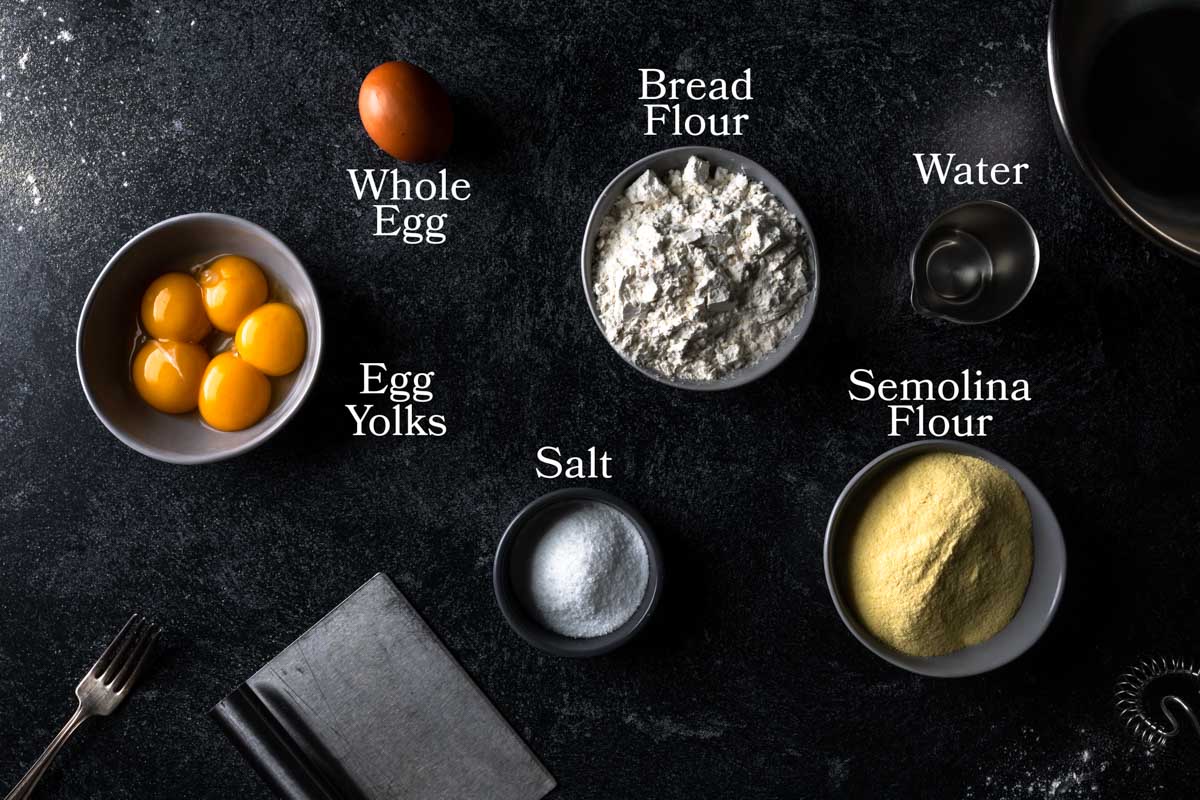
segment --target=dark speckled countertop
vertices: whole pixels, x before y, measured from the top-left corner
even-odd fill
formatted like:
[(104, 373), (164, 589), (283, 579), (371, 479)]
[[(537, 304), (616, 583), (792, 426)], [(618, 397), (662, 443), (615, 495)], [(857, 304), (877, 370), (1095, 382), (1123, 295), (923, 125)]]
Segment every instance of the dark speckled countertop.
[[(0, 785), (12, 784), (72, 710), (72, 686), (130, 610), (146, 611), (170, 627), (169, 652), (124, 709), (73, 739), (38, 793), (45, 798), (267, 797), (269, 793), (204, 714), (211, 705), (376, 571), (388, 572), (558, 778), (560, 798), (1043, 797), (1180, 797), (1196, 789), (1196, 741), (1154, 755), (1135, 745), (1115, 719), (1110, 694), (1119, 671), (1142, 654), (1200, 655), (1194, 587), (1200, 544), (1200, 495), (1195, 488), (1200, 349), (1200, 272), (1137, 238), (1075, 176), (1050, 128), (1044, 62), (1045, 2), (686, 2), (673, 9), (600, 0), (565, 11), (559, 3), (111, 3), (1, 0), (0, 9), (0, 766)], [(824, 524), (837, 493), (857, 468), (890, 445), (883, 405), (849, 401), (849, 372), (859, 366), (890, 377), (951, 377), (965, 368), (1031, 383), (1031, 403), (935, 407), (939, 412), (995, 411), (994, 433), (980, 443), (1017, 464), (1039, 484), (1061, 518), (1071, 557), (1067, 596), (1056, 623), (1033, 652), (993, 674), (966, 680), (923, 680), (875, 659), (844, 630), (827, 595), (820, 556)], [(92, 279), (122, 242), (159, 219), (195, 210), (218, 210), (252, 219), (280, 235), (309, 267), (326, 311), (327, 358), (311, 400), (284, 433), (247, 457), (206, 467), (167, 467), (124, 448), (91, 414), (76, 377), (73, 333)], [(692, 142), (731, 147), (762, 163), (790, 186), (812, 220), (823, 255), (823, 293), (813, 330), (787, 364), (760, 383), (713, 397), (678, 392), (647, 381), (612, 354), (589, 317), (577, 271), (577, 245), (592, 201), (615, 171), (654, 149)], [(567, 483), (535, 478), (535, 449), (545, 444), (576, 453), (594, 444), (612, 455), (615, 478), (596, 482), (640, 507), (659, 530), (672, 576), (664, 607), (645, 638), (606, 658), (570, 662), (536, 653), (507, 628), (491, 597), (491, 555), (506, 522), (528, 500)], [(374, 64), (396, 57), (425, 65), (453, 94), (461, 137), (445, 165), (475, 191), (451, 210), (447, 245), (417, 248), (370, 236), (370, 208), (353, 200), (345, 169), (395, 166), (363, 135), (354, 106), (359, 81)], [(953, 202), (986, 195), (1014, 203), (1041, 234), (1042, 276), (1023, 307), (997, 324), (967, 329), (917, 318), (908, 306), (907, 253), (926, 221)], [(641, 133), (637, 67), (711, 78), (754, 70), (747, 135), (733, 139), (646, 138)], [(358, 361), (437, 372), (434, 404), (451, 431), (441, 439), (355, 439), (345, 404), (357, 402)], [(923, 186), (911, 154), (941, 151), (1030, 166), (1026, 185), (994, 188)]]

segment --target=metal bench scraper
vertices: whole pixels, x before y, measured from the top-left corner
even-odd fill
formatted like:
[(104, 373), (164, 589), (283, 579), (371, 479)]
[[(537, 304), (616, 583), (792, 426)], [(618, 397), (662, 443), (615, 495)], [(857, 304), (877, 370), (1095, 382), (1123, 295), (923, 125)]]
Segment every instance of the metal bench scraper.
[(377, 574), (213, 709), (211, 714), (277, 795), (289, 800), (539, 800), (556, 785), (551, 776), (386, 575)]

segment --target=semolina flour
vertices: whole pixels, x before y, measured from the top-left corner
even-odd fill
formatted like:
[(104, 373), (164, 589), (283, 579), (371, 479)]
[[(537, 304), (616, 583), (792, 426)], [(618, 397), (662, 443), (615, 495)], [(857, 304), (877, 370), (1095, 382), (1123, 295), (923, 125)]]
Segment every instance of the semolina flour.
[(845, 560), (847, 595), (856, 616), (870, 632), (898, 651), (915, 656), (938, 656), (990, 639), (1009, 623), (1022, 603), (1032, 570), (1033, 552), (1031, 512), (1026, 498), (1015, 480), (1003, 470), (979, 458), (944, 451), (918, 454), (882, 476), (874, 485), (849, 535)]

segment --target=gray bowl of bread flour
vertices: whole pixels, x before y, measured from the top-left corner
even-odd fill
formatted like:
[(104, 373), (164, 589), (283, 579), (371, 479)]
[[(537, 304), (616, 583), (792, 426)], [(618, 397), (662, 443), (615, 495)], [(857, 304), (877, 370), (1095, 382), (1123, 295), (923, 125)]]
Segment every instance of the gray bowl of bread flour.
[(818, 254), (809, 221), (787, 188), (762, 166), (744, 157), (719, 148), (690, 146), (659, 151), (628, 166), (609, 183), (593, 207), (584, 235), (581, 256), (582, 278), (590, 311), (606, 340), (628, 364), (652, 379), (677, 388), (710, 392), (734, 388), (762, 377), (784, 361), (807, 332), (815, 311), (819, 285)]

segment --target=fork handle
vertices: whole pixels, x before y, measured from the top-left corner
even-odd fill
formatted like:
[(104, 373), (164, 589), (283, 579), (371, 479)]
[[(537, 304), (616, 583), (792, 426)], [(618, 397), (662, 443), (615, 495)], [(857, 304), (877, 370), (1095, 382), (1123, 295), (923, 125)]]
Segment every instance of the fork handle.
[(41, 779), (54, 758), (68, 739), (88, 717), (80, 705), (60, 731), (13, 789), (5, 796), (4, 800), (25, 800), (31, 796), (34, 788)]

